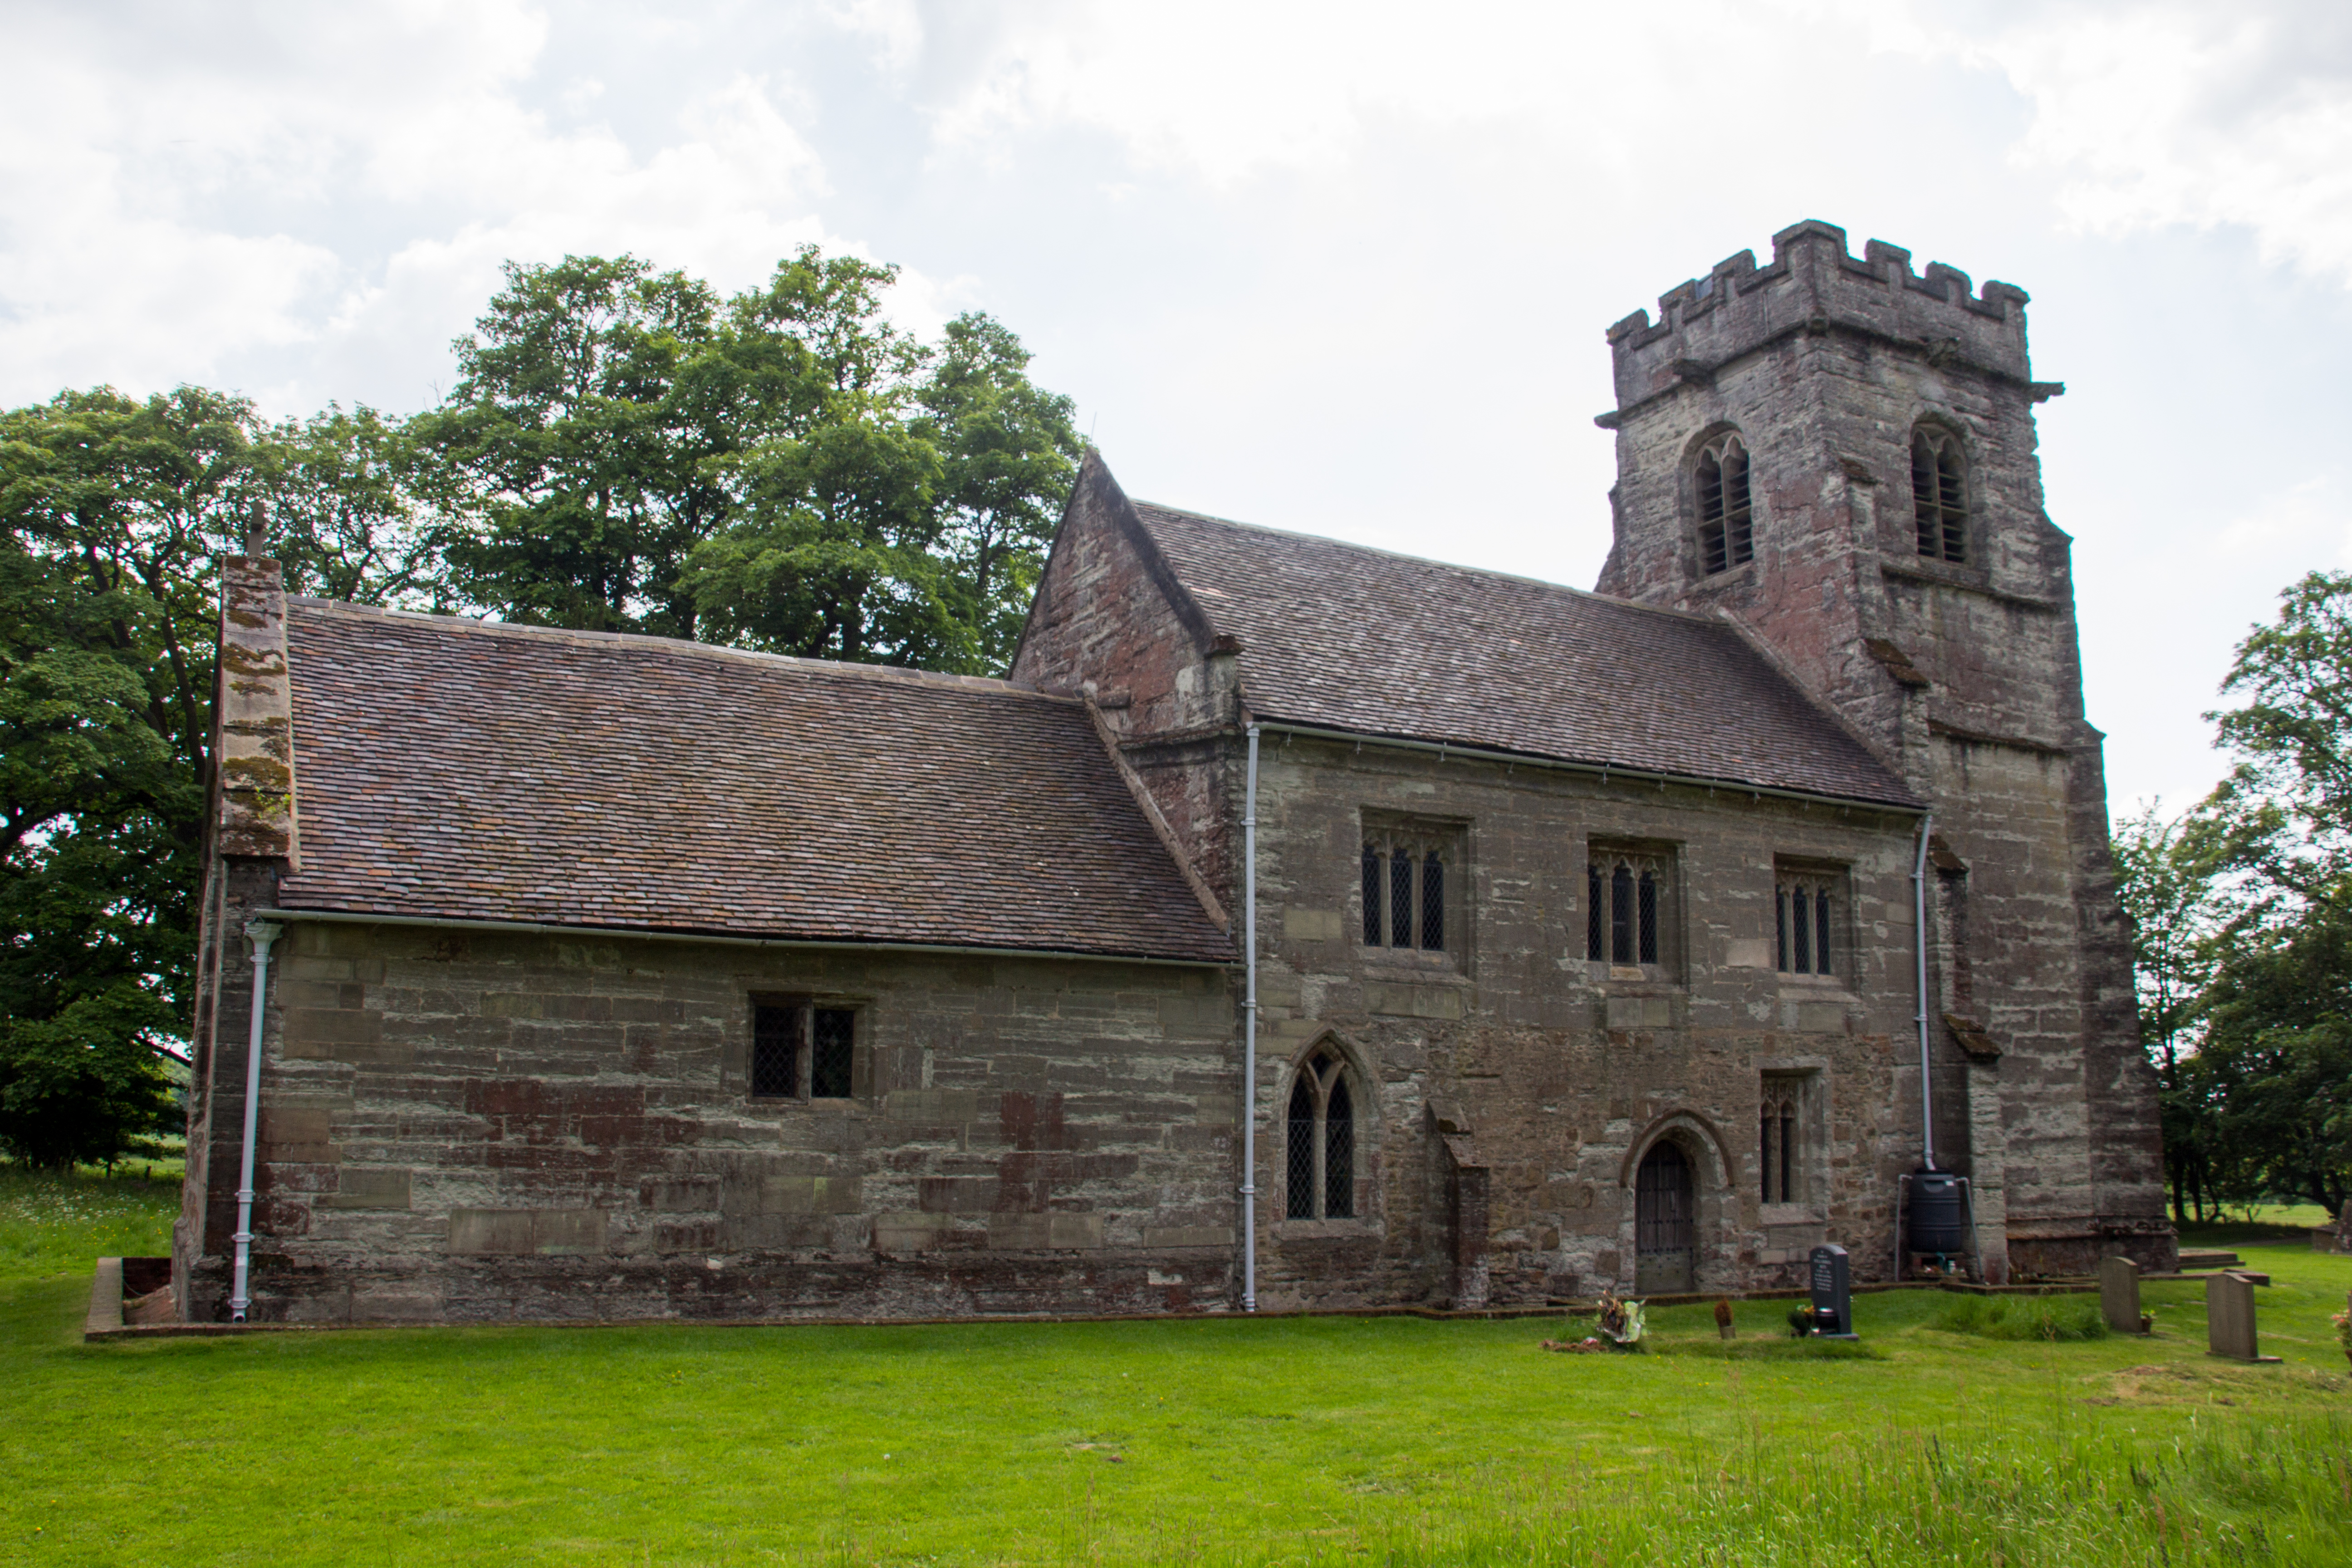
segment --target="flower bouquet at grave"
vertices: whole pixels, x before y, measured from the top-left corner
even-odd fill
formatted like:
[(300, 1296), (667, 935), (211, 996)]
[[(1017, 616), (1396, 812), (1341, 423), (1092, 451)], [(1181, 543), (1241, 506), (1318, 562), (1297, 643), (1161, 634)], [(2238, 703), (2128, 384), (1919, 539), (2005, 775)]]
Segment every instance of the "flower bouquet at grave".
[(1599, 1325), (1602, 1333), (1620, 1349), (1633, 1349), (1637, 1347), (1646, 1331), (1643, 1303), (1621, 1300), (1612, 1292), (1603, 1291), (1599, 1303)]
[(1787, 1316), (1793, 1335), (1801, 1338), (1809, 1336), (1820, 1331), (1825, 1320), (1809, 1302), (1792, 1309)]
[(2338, 1342), (2347, 1356), (2348, 1362), (2352, 1362), (2352, 1293), (2347, 1293), (2347, 1302), (2346, 1310), (2334, 1314), (2331, 1319)]

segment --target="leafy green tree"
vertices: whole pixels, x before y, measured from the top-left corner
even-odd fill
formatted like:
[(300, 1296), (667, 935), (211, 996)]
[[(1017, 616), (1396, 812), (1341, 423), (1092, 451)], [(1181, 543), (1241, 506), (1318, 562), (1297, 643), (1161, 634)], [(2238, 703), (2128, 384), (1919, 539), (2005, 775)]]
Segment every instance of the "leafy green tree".
[(2314, 905), (2290, 925), (2250, 928), (2232, 934), (2212, 989), (2210, 1022), (2197, 1061), (2216, 1143), (2238, 1168), (2224, 1173), (2240, 1197), (2292, 1196), (2320, 1205), (2333, 1215), (2352, 1194), (2352, 921), (2327, 905)]
[(696, 612), (677, 584), (684, 556), (724, 515), (726, 496), (699, 465), (733, 448), (726, 407), (681, 390), (680, 373), (711, 346), (717, 300), (706, 284), (625, 258), (568, 258), (554, 266), (507, 265), (507, 284), (470, 335), (454, 343), (461, 376), (446, 406), (417, 417), (412, 430), (429, 464), (434, 498), (473, 525), (449, 542), (454, 586), (470, 602), (508, 620), (694, 637)]
[(2119, 823), (2112, 839), (2119, 900), (2130, 922), (2143, 1041), (2158, 1074), (2166, 1162), (2177, 1224), (2206, 1216), (2215, 1203), (2221, 1136), (2215, 1122), (2210, 1080), (2197, 1057), (2217, 961), (2215, 942), (2230, 913), (2230, 889), (2221, 872), (2225, 848), (2212, 816), (2193, 811), (2168, 819), (2153, 805)]
[(2286, 589), (2275, 621), (2254, 628), (2240, 646), (2222, 690), (2246, 699), (2241, 707), (2215, 714), (2220, 743), (2237, 756), (2232, 771), (2206, 804), (2217, 870), (2236, 877), (2238, 905), (2215, 942), (2216, 964), (2206, 992), (2208, 1023), (2196, 1062), (2222, 1187), (2239, 1199), (2291, 1193), (2336, 1207), (2352, 1186), (2352, 1048), (2345, 1012), (2352, 997), (2352, 574), (2314, 572)]
[(112, 1157), (164, 1123), (171, 1105), (168, 1066), (192, 1008), (194, 919), (209, 771), (215, 557), (228, 548), (251, 501), (253, 410), (242, 401), (185, 387), (141, 403), (103, 388), (0, 416), (0, 1145), (19, 1157), (49, 1163)]
[(469, 526), (447, 538), (448, 593), (503, 618), (693, 637), (790, 654), (971, 671), (1004, 668), (1080, 450), (1068, 400), (1034, 387), (1018, 338), (984, 315), (958, 317), (935, 348), (888, 324), (882, 304), (897, 269), (807, 247), (780, 264), (768, 284), (723, 301), (705, 285), (633, 258), (570, 258), (551, 267), (509, 266), (506, 287), (457, 352), (463, 377), (446, 406), (412, 421), (420, 492)]
[(967, 313), (948, 323), (934, 368), (920, 394), (924, 416), (917, 425), (940, 453), (942, 471), (938, 489), (952, 577), (965, 601), (979, 667), (994, 671), (1009, 667), (1082, 450), (1070, 398), (1034, 387), (1026, 375), (1030, 356), (1012, 331), (985, 315)]
[(362, 405), (347, 412), (332, 405), (326, 412), (304, 420), (288, 419), (260, 434), (253, 447), (257, 495), (266, 503), (266, 547), (282, 564), (289, 591), (349, 602), (446, 611), (455, 605), (446, 555), (459, 536), (457, 528), (436, 506), (438, 479), (404, 423)]

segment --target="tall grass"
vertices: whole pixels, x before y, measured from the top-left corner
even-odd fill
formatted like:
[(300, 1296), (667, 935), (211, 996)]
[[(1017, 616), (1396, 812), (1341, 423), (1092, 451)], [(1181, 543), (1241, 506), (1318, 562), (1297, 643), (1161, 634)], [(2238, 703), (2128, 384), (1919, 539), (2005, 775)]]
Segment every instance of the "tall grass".
[[(1731, 1564), (1796, 1568), (2058, 1564), (2082, 1568), (2164, 1563), (2342, 1564), (2352, 1552), (2352, 1420), (2330, 1414), (2301, 1416), (2261, 1431), (2205, 1426), (2189, 1437), (2163, 1444), (2118, 1436), (2052, 1445), (1972, 1433), (1957, 1420), (1950, 1433), (1889, 1433), (1874, 1443), (1824, 1450), (1752, 1450), (1710, 1464), (1638, 1462), (1597, 1453), (1587, 1469), (1539, 1476), (1493, 1469), (1464, 1479), (1463, 1495), (1405, 1510), (1369, 1503), (1353, 1520), (1324, 1519), (1241, 1555), (1162, 1548), (1165, 1562), (1543, 1568), (1573, 1564)], [(1118, 1560), (1138, 1546), (1087, 1532), (1074, 1508), (1069, 1560)]]
[(150, 1180), (127, 1169), (111, 1176), (90, 1172), (58, 1173), (0, 1165), (0, 1279), (38, 1279), (62, 1274), (88, 1274), (100, 1256), (159, 1256), (170, 1252), (172, 1225), (180, 1209), (180, 1188), (177, 1180)]
[(2000, 1341), (2075, 1342), (2107, 1338), (2110, 1332), (2095, 1297), (2069, 1295), (2052, 1297), (1958, 1297), (1929, 1321), (1932, 1327)]

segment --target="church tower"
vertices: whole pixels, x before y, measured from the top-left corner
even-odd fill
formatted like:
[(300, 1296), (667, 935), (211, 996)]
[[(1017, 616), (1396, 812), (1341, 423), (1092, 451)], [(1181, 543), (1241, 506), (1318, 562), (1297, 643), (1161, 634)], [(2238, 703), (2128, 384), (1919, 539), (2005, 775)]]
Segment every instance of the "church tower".
[(1745, 250), (1663, 296), (1656, 322), (1639, 310), (1610, 329), (1617, 407), (1598, 421), (1617, 434), (1614, 542), (1598, 591), (1727, 619), (1777, 660), (1930, 803), (1930, 1026), (1936, 1164), (1971, 1175), (1988, 1255), (2004, 1237), (2011, 1267), (2037, 1273), (2085, 1271), (2110, 1252), (2167, 1265), (2178, 1248), (2165, 1218), (2156, 1085), (2139, 1045), (2126, 935), (2114, 893), (2100, 735), (2084, 719), (2068, 540), (2043, 513), (2033, 408), (2064, 387), (2032, 378), (2021, 290), (1934, 264), (1915, 274), (1907, 252), (1873, 240), (1856, 260), (1840, 227), (1809, 221), (1777, 234), (1769, 267)]

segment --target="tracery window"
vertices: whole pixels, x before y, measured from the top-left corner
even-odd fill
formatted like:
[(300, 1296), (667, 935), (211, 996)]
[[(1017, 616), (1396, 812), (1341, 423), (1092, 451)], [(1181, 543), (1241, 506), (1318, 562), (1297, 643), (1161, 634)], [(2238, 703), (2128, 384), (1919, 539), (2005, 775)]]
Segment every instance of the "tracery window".
[(1457, 858), (1454, 835), (1402, 826), (1375, 826), (1368, 822), (1361, 847), (1362, 942), (1365, 946), (1444, 952), (1448, 947), (1448, 879)]
[(854, 1093), (856, 1009), (848, 1007), (814, 1005), (803, 998), (755, 998), (749, 1079), (751, 1096), (761, 1099), (850, 1099)]
[(1355, 1130), (1351, 1093), (1343, 1059), (1328, 1047), (1318, 1050), (1297, 1074), (1287, 1105), (1286, 1213), (1288, 1219), (1306, 1220), (1354, 1217)]
[(1965, 458), (1958, 438), (1949, 432), (1923, 426), (1915, 432), (1911, 458), (1918, 552), (1921, 556), (1962, 564), (1967, 561), (1967, 490)]
[(1762, 1082), (1759, 1120), (1760, 1199), (1767, 1203), (1792, 1203), (1801, 1201), (1804, 1177), (1803, 1100), (1804, 1079), (1791, 1074), (1765, 1074)]
[(1839, 879), (1831, 873), (1794, 872), (1783, 869), (1776, 878), (1776, 969), (1785, 973), (1831, 975), (1836, 973), (1832, 952), (1833, 910)]
[(1622, 966), (1659, 964), (1662, 961), (1662, 933), (1667, 922), (1663, 909), (1668, 887), (1665, 864), (1657, 855), (1594, 847), (1589, 854), (1587, 870), (1587, 959)]
[(1714, 574), (1750, 561), (1753, 554), (1753, 518), (1749, 479), (1750, 459), (1738, 434), (1728, 434), (1707, 445), (1700, 453), (1696, 472), (1698, 515), (1698, 542), (1702, 574)]

